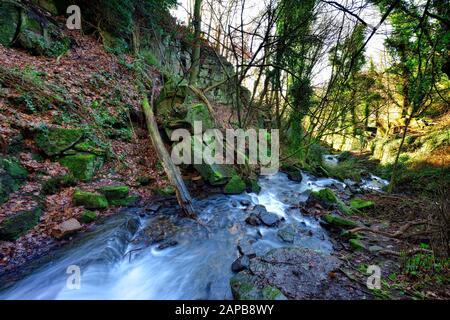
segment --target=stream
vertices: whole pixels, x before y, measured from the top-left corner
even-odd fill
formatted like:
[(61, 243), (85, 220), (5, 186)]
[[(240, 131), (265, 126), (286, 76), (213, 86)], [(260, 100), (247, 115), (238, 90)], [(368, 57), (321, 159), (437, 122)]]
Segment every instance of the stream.
[[(318, 221), (302, 215), (299, 209), (290, 209), (291, 206), (306, 201), (311, 190), (316, 190), (333, 185), (337, 188), (345, 189), (346, 185), (334, 179), (315, 177), (304, 173), (302, 183), (290, 181), (285, 174), (280, 173), (273, 176), (261, 177), (260, 182), (262, 189), (261, 194), (223, 195), (213, 195), (205, 199), (195, 200), (194, 204), (199, 214), (202, 225), (191, 220), (178, 218), (179, 209), (176, 204), (161, 206), (156, 213), (149, 211), (147, 207), (124, 209), (89, 231), (76, 237), (71, 243), (27, 265), (22, 272), (14, 277), (0, 277), (0, 299), (229, 299), (233, 299), (229, 282), (232, 276), (231, 265), (239, 256), (238, 246), (244, 248), (250, 244), (256, 255), (262, 255), (275, 248), (294, 246), (313, 249), (329, 254), (333, 251), (332, 243)], [(277, 215), (281, 222), (276, 227), (252, 226), (244, 222), (255, 205), (264, 205), (268, 211)], [(67, 279), (71, 276), (66, 272), (70, 266), (77, 266), (81, 272), (80, 289), (74, 289), (67, 285)], [(294, 241), (284, 242), (279, 234), (287, 226), (292, 226), (300, 231)], [(380, 182), (375, 179), (369, 179), (360, 187), (372, 189), (377, 189)], [(155, 235), (160, 241), (154, 244)]]

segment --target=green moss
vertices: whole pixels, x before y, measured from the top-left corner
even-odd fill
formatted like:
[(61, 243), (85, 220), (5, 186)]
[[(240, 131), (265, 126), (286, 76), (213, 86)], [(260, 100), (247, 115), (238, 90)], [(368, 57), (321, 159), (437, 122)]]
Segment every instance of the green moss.
[(193, 167), (199, 172), (203, 179), (209, 183), (214, 186), (220, 186), (225, 185), (229, 180), (229, 178), (237, 174), (232, 165), (227, 165), (209, 164), (203, 163), (205, 164), (197, 164)]
[(73, 147), (74, 150), (82, 152), (94, 154), (98, 156), (105, 156), (107, 151), (93, 143), (92, 141), (88, 140), (77, 144)]
[(363, 250), (365, 247), (361, 242), (360, 240), (356, 239), (350, 239), (349, 242), (350, 246), (355, 250)]
[(246, 190), (246, 186), (245, 182), (238, 176), (236, 175), (231, 178), (231, 179), (226, 185), (224, 189), (224, 192), (227, 194), (238, 194), (242, 193)]
[(350, 205), (351, 208), (354, 209), (358, 210), (374, 206), (375, 204), (375, 202), (370, 200), (366, 200), (358, 198), (355, 198), (351, 200)]
[(336, 215), (328, 214), (324, 216), (324, 220), (328, 223), (335, 226), (345, 228), (353, 228), (357, 227), (357, 224), (354, 222), (350, 220), (345, 219)]
[(129, 193), (129, 187), (125, 185), (119, 185), (115, 186), (107, 186), (97, 189), (98, 192), (102, 194), (109, 200), (114, 200), (123, 199), (127, 197)]
[(157, 195), (164, 196), (170, 196), (175, 195), (175, 189), (173, 187), (169, 186), (168, 187), (160, 188), (156, 188), (153, 190)]
[(7, 218), (1, 222), (0, 227), (0, 240), (13, 241), (23, 235), (29, 230), (38, 224), (42, 211), (40, 207), (34, 209), (20, 212), (12, 216)]
[(54, 177), (44, 182), (42, 186), (42, 193), (45, 195), (49, 195), (57, 193), (60, 189), (70, 187), (76, 186), (77, 182), (76, 178), (71, 174), (66, 175)]
[(315, 191), (311, 192), (311, 196), (312, 195), (318, 199), (329, 203), (337, 203), (337, 198), (333, 191), (330, 189), (326, 188), (319, 191)]
[(210, 129), (214, 128), (214, 124), (208, 109), (206, 105), (202, 104), (198, 104), (188, 108), (188, 112), (185, 120), (193, 126), (195, 121), (199, 121), (203, 124), (202, 125), (203, 130)]
[(42, 150), (49, 156), (55, 156), (61, 154), (65, 151), (69, 149), (79, 142), (82, 138), (84, 134), (83, 130), (77, 129), (51, 128), (50, 129), (44, 130), (37, 134), (35, 138), (35, 141), (38, 147)]
[(252, 193), (260, 194), (259, 193), (261, 192), (261, 188), (259, 184), (257, 179), (249, 179), (247, 182), (248, 191)]
[(122, 199), (115, 199), (110, 201), (110, 204), (114, 206), (124, 206), (124, 207), (133, 205), (137, 203), (141, 198), (137, 195), (133, 195)]
[(93, 210), (102, 209), (106, 209), (108, 206), (108, 202), (105, 196), (100, 194), (90, 192), (86, 192), (78, 190), (74, 192), (73, 199), (73, 204), (76, 206), (82, 206), (87, 209)]
[(74, 177), (82, 181), (86, 181), (87, 182), (92, 180), (96, 172), (103, 163), (103, 160), (94, 155), (90, 154), (76, 154), (78, 155), (66, 156), (58, 160), (64, 166), (70, 170)]
[(90, 223), (96, 220), (97, 220), (97, 214), (94, 212), (89, 210), (85, 210), (81, 217), (82, 222), (86, 223)]

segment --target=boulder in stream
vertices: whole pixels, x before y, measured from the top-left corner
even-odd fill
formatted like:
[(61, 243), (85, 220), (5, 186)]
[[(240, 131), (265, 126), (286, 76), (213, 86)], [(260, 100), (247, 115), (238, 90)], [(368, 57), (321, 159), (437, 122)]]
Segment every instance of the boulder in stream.
[(71, 235), (78, 231), (82, 229), (82, 227), (78, 220), (72, 218), (60, 224), (52, 230), (52, 236), (58, 239), (61, 239)]

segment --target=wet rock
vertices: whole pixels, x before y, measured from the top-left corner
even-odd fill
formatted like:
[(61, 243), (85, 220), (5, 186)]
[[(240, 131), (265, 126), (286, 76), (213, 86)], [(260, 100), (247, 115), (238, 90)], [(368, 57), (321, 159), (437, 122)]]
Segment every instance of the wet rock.
[(293, 243), (295, 239), (296, 233), (296, 228), (294, 225), (290, 224), (281, 229), (277, 232), (278, 237), (283, 241), (289, 243)]
[(78, 220), (72, 218), (60, 224), (52, 230), (51, 235), (57, 239), (61, 239), (73, 234), (82, 229), (82, 227)]
[(110, 204), (114, 206), (121, 206), (126, 207), (135, 205), (140, 201), (141, 197), (138, 195), (133, 195), (122, 199), (118, 199), (110, 200)]
[(242, 206), (246, 206), (247, 207), (251, 205), (252, 204), (251, 201), (247, 200), (241, 200), (240, 203)]
[(287, 299), (280, 290), (275, 287), (268, 285), (262, 285), (258, 284), (254, 277), (247, 273), (241, 272), (234, 276), (230, 281), (231, 288), (234, 299), (239, 300), (287, 300)]
[(161, 206), (159, 203), (152, 203), (150, 206), (146, 207), (146, 210), (151, 212), (154, 213), (158, 212), (160, 210)]
[(239, 252), (241, 255), (249, 257), (251, 259), (255, 257), (256, 257), (256, 253), (251, 243), (247, 240), (240, 240), (237, 247)]
[(302, 182), (303, 178), (301, 171), (302, 170), (297, 170), (293, 171), (290, 171), (287, 173), (288, 177), (291, 181), (298, 182)]
[[(261, 258), (256, 258), (250, 261), (250, 271), (254, 276), (254, 280), (260, 285), (269, 285), (277, 288), (282, 291), (284, 295), (294, 299), (311, 299), (317, 297), (323, 297), (329, 286), (328, 274), (339, 267), (340, 261), (335, 257), (308, 249), (302, 248), (279, 248), (271, 251)], [(342, 289), (347, 290), (347, 288)]]
[(159, 250), (163, 250), (178, 245), (178, 241), (174, 240), (170, 240), (172, 241), (168, 241), (161, 244), (156, 248)]
[(248, 256), (241, 256), (241, 257), (234, 261), (231, 267), (232, 271), (237, 273), (238, 272), (248, 269), (250, 264), (250, 261)]
[(178, 232), (180, 228), (172, 222), (172, 220), (168, 217), (160, 216), (149, 221), (147, 226), (144, 229), (144, 233), (151, 243), (156, 243), (168, 240), (174, 236)]
[(253, 226), (257, 226), (261, 225), (261, 221), (260, 220), (255, 214), (251, 214), (250, 216), (246, 218), (245, 222), (250, 225)]
[(269, 227), (273, 227), (277, 225), (280, 221), (280, 219), (278, 215), (274, 213), (272, 213), (265, 211), (266, 212), (262, 212), (259, 216), (259, 220), (260, 219), (262, 223)]

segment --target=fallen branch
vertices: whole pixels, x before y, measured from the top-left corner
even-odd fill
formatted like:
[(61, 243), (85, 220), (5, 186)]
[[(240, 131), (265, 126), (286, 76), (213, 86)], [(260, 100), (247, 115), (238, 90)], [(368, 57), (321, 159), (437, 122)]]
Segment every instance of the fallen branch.
[(163, 164), (164, 169), (172, 186), (175, 188), (177, 199), (182, 209), (187, 216), (194, 219), (196, 215), (192, 202), (192, 200), (183, 180), (176, 166), (173, 162), (163, 143), (153, 111), (153, 107), (154, 87), (153, 88), (150, 104), (147, 97), (144, 99), (142, 107), (145, 115), (148, 130), (152, 141), (158, 155)]
[(353, 233), (354, 234), (360, 232), (370, 232), (382, 235), (388, 237), (397, 239), (402, 237), (406, 232), (408, 230), (412, 227), (415, 226), (427, 224), (427, 222), (425, 221), (414, 221), (408, 223), (400, 228), (399, 230), (392, 234), (384, 231), (376, 230), (366, 227), (359, 227), (349, 230), (349, 233)]

